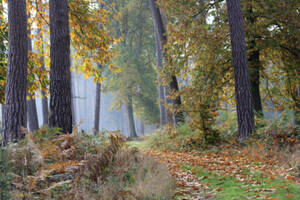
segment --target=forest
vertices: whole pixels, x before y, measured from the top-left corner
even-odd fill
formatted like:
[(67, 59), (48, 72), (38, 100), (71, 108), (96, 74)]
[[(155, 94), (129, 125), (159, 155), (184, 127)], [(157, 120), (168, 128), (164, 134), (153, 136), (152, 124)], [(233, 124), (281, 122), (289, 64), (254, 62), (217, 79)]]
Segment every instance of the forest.
[(253, 199), (274, 200), (300, 200), (300, 0), (212, 0), (208, 1), (202, 0), (0, 0), (0, 200), (46, 200), (50, 199), (71, 200), (245, 200)]

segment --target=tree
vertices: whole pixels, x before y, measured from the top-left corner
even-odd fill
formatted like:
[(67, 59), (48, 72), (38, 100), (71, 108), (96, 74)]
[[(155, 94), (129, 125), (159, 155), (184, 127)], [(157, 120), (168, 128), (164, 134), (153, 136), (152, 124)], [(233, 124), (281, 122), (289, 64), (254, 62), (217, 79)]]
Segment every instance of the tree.
[[(29, 91), (32, 84), (30, 80), (29, 79), (27, 86), (28, 87), (27, 92), (27, 116), (29, 128), (30, 131), (34, 131), (38, 130), (39, 126), (38, 119), (37, 110), (34, 92), (32, 93)], [(30, 37), (31, 33), (31, 25), (29, 25), (28, 36), (28, 53), (31, 54), (32, 54), (32, 41)], [(32, 80), (35, 80), (34, 75), (32, 71), (33, 66), (33, 62), (30, 61), (30, 57), (29, 59), (28, 68), (29, 68), (29, 72), (28, 77), (33, 77)], [(28, 15), (28, 18), (30, 18), (30, 15)]]
[(248, 40), (247, 44), (246, 42), (246, 47), (248, 51), (248, 59), (250, 75), (251, 92), (252, 96), (253, 107), (256, 112), (259, 116), (263, 116), (263, 110), (260, 91), (260, 76), (262, 69), (263, 68), (260, 60), (260, 56), (261, 52), (259, 46), (258, 48), (257, 40), (259, 37), (258, 32), (259, 34), (259, 32), (256, 27), (257, 22), (257, 18), (256, 14), (253, 9), (254, 3), (255, 2), (251, 2), (247, 3), (246, 1), (245, 5), (246, 9), (246, 26), (247, 30), (246, 33), (246, 37)]
[[(95, 102), (94, 120), (94, 128), (95, 134), (99, 132), (100, 117), (101, 105), (101, 82), (100, 84), (98, 80), (96, 83), (96, 87)], [(103, 67), (99, 64), (97, 64), (98, 68), (100, 69)]]
[(50, 40), (51, 44), (50, 53), (51, 64), (50, 71), (50, 112), (49, 123), (50, 127), (59, 127), (63, 133), (72, 133), (72, 108), (71, 103), (72, 99), (71, 92), (71, 84), (70, 61), (70, 38), (69, 25), (68, 4), (68, 0), (50, 0)]
[(4, 115), (5, 120), (4, 125), (4, 136), (3, 141), (5, 146), (9, 141), (14, 142), (20, 140), (24, 136), (21, 131), (21, 127), (26, 127), (26, 102), (27, 80), (28, 47), (27, 32), (27, 25), (26, 2), (25, 0), (19, 0), (17, 1), (8, 1), (9, 45), (8, 59), (7, 78), (5, 94), (5, 111)]
[[(158, 37), (157, 41), (160, 45), (158, 50), (163, 49), (164, 44), (166, 44), (167, 40), (167, 34), (166, 25), (163, 18), (163, 14), (162, 13), (157, 5), (157, 1), (155, 0), (149, 0), (149, 1), (151, 8), (153, 18), (155, 27), (155, 32), (156, 32), (155, 36)], [(178, 92), (179, 90), (178, 82), (176, 76), (173, 74), (169, 74), (168, 77), (168, 85), (170, 89), (174, 92)], [(182, 111), (179, 111), (175, 113), (175, 122), (177, 126), (179, 122), (184, 122), (184, 116)], [(172, 102), (173, 106), (177, 109), (180, 108), (181, 104), (181, 98), (178, 94)], [(159, 65), (161, 61), (159, 56), (157, 56), (158, 63)], [(160, 93), (161, 97), (162, 99), (164, 97)], [(157, 51), (158, 54), (161, 51)], [(170, 118), (171, 116), (167, 117)]]
[(227, 5), (228, 17), (230, 28), (230, 34), (232, 50), (232, 54), (234, 69), (235, 89), (236, 101), (236, 105), (238, 121), (238, 136), (240, 140), (246, 140), (254, 129), (254, 119), (251, 89), (249, 72), (247, 58), (245, 41), (244, 36), (244, 28), (243, 19), (240, 2), (239, 0), (227, 0)]

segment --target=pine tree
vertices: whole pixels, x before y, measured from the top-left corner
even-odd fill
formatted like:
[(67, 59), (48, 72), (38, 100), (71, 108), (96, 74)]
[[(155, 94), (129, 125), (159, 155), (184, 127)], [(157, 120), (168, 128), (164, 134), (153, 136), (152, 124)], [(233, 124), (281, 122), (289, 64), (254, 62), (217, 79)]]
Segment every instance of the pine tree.
[(71, 84), (70, 61), (70, 36), (69, 27), (68, 4), (68, 0), (50, 0), (50, 40), (51, 44), (50, 53), (51, 64), (50, 71), (50, 112), (49, 123), (50, 127), (59, 127), (63, 133), (72, 133), (72, 123)]
[(243, 19), (240, 2), (239, 0), (227, 0), (227, 7), (230, 29), (230, 33), (234, 71), (235, 87), (236, 103), (238, 122), (238, 136), (240, 140), (246, 140), (254, 129), (254, 119), (252, 99), (251, 90), (250, 79), (248, 66), (244, 33), (244, 28)]
[(8, 1), (8, 13), (9, 35), (9, 42), (8, 63), (5, 95), (4, 132), (4, 136), (3, 141), (5, 146), (9, 142), (15, 142), (19, 140), (24, 136), (21, 131), (21, 127), (26, 127), (26, 102), (27, 80), (28, 47), (27, 32), (27, 25), (26, 2), (25, 0), (19, 0), (17, 1)]

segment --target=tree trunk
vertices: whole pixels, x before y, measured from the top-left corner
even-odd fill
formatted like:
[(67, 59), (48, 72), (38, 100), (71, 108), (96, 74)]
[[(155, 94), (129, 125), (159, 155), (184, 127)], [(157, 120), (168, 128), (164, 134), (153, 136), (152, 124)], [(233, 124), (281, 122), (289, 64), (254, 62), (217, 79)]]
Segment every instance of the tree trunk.
[(50, 0), (50, 39), (51, 43), (50, 54), (51, 63), (50, 72), (50, 114), (49, 121), (50, 127), (59, 127), (63, 133), (72, 133), (72, 107), (71, 84), (70, 61), (70, 38), (69, 27), (68, 4), (68, 0)]
[[(175, 118), (173, 114), (169, 109), (167, 112), (167, 119), (168, 125), (173, 127), (176, 128)], [(166, 102), (168, 105), (173, 104), (172, 100), (169, 98), (170, 96), (168, 87), (164, 87), (164, 89), (166, 97)]]
[(27, 80), (28, 47), (27, 34), (27, 25), (26, 2), (25, 0), (9, 0), (8, 4), (9, 44), (7, 78), (5, 94), (5, 99), (4, 128), (4, 135), (3, 142), (5, 146), (9, 141), (16, 142), (25, 136), (21, 131), (21, 127), (26, 127), (27, 120), (26, 115), (26, 102)]
[(72, 126), (75, 127), (76, 125), (76, 109), (75, 94), (74, 78), (74, 73), (71, 72), (71, 89), (72, 89), (71, 93), (72, 97), (71, 102), (72, 106), (71, 104), (72, 110)]
[(41, 92), (42, 96), (42, 107), (43, 121), (43, 125), (48, 125), (49, 115), (48, 100), (47, 95), (46, 97), (46, 92), (44, 91)]
[[(94, 134), (97, 134), (99, 131), (100, 118), (101, 104), (101, 83), (97, 82), (96, 85), (95, 103), (94, 120)], [(98, 69), (100, 69), (103, 67), (99, 64), (97, 64)]]
[[(39, 129), (38, 116), (37, 112), (36, 101), (34, 97), (34, 94), (32, 94), (29, 92), (27, 92), (27, 96), (29, 97), (29, 100), (27, 100), (27, 115), (29, 127), (30, 132), (31, 131), (35, 131)], [(31, 52), (32, 52), (32, 41), (30, 37), (29, 36), (31, 33), (30, 29), (29, 31), (28, 29), (28, 51)], [(27, 66), (29, 67), (30, 75), (32, 75), (32, 66)], [(28, 84), (27, 87), (28, 87), (27, 90), (31, 87), (31, 84)], [(30, 17), (29, 15), (28, 18)]]
[[(154, 22), (155, 29), (156, 35), (159, 39), (159, 41), (160, 49), (164, 50), (163, 49), (164, 44), (167, 42), (167, 33), (165, 21), (163, 15), (160, 10), (157, 6), (156, 4), (157, 0), (149, 0), (150, 5)], [(170, 89), (178, 92), (179, 90), (177, 79), (175, 75), (170, 75), (171, 79), (169, 85)], [(184, 122), (184, 116), (182, 112), (180, 110), (175, 116), (175, 121), (177, 126), (178, 121), (179, 122)], [(181, 98), (178, 94), (178, 96), (174, 101), (170, 101), (172, 102), (174, 108), (179, 108), (181, 105)], [(167, 115), (170, 115), (170, 111), (169, 114)], [(168, 117), (169, 119), (171, 118), (169, 117)]]
[[(45, 92), (46, 85), (44, 85), (41, 89), (42, 108), (43, 125), (48, 125), (49, 115), (48, 100), (46, 92)], [(42, 52), (40, 52), (40, 48), (37, 48), (38, 53), (40, 53), (42, 54), (40, 58), (41, 63), (41, 67), (42, 71), (45, 71), (44, 51), (44, 49), (43, 42), (39, 45), (41, 45)], [(38, 29), (38, 36), (39, 34), (41, 38), (41, 41), (43, 41), (43, 37), (40, 33), (41, 31), (42, 30)]]
[[(158, 73), (158, 88), (159, 96), (160, 104), (159, 102), (160, 108), (160, 127), (162, 127), (166, 125), (167, 123), (167, 118), (166, 109), (164, 105), (166, 100), (165, 97), (164, 85), (163, 87), (162, 85), (162, 81), (160, 76)], [(157, 33), (156, 34), (156, 44), (157, 58), (157, 62), (158, 72), (161, 72), (162, 68), (162, 62), (163, 56), (161, 47), (160, 42), (158, 38)]]
[[(257, 36), (249, 31), (248, 32), (247, 36), (249, 41), (247, 47), (249, 48), (247, 48), (249, 52), (248, 60), (249, 64), (250, 77), (251, 89), (253, 105), (255, 111), (259, 116), (263, 117), (263, 111), (260, 92), (260, 71), (262, 70), (262, 66), (260, 60), (260, 50), (259, 50), (255, 40)], [(252, 4), (251, 6), (250, 4), (248, 10), (247, 8), (248, 14), (246, 18), (248, 22), (251, 27), (251, 29), (255, 26), (256, 20), (255, 16), (253, 14)]]
[(30, 132), (31, 131), (35, 131), (39, 129), (38, 117), (37, 112), (36, 102), (35, 99), (32, 94), (28, 93), (27, 95), (28, 95), (30, 99), (28, 100), (27, 101), (27, 115), (29, 127)]
[(132, 96), (130, 95), (128, 95), (127, 110), (128, 117), (129, 127), (129, 132), (130, 130), (129, 137), (132, 138), (136, 138), (137, 136), (135, 125), (134, 121), (133, 108)]
[(145, 134), (145, 125), (143, 121), (141, 119), (140, 124), (140, 134), (143, 135)]
[(246, 140), (254, 129), (254, 119), (252, 99), (249, 72), (247, 58), (245, 41), (244, 34), (244, 27), (242, 14), (241, 9), (240, 0), (227, 0), (227, 6), (228, 14), (230, 29), (230, 33), (232, 50), (232, 54), (234, 69), (235, 89), (236, 103), (238, 123), (238, 136), (241, 141)]

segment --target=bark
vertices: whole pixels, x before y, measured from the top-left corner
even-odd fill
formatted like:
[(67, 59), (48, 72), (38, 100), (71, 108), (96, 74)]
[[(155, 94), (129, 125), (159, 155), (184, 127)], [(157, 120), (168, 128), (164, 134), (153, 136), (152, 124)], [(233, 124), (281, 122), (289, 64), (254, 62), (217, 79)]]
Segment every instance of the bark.
[[(249, 40), (247, 47), (248, 47), (249, 54), (248, 58), (250, 75), (251, 90), (252, 96), (253, 106), (255, 111), (259, 116), (263, 117), (263, 111), (261, 98), (260, 91), (260, 71), (262, 70), (262, 66), (260, 60), (260, 51), (258, 48), (255, 40), (257, 36), (252, 34), (251, 36), (251, 32), (248, 32), (248, 36)], [(248, 17), (246, 18), (252, 29), (252, 26), (253, 28), (256, 22), (256, 18), (253, 15), (252, 4), (248, 9)]]
[(135, 125), (134, 121), (133, 108), (132, 96), (130, 95), (128, 95), (127, 110), (128, 117), (129, 127), (129, 137), (132, 138), (136, 138), (137, 136)]
[[(167, 118), (166, 109), (164, 105), (166, 100), (165, 95), (164, 86), (162, 86), (162, 81), (160, 75), (158, 75), (158, 87), (159, 97), (160, 103), (159, 101), (160, 109), (160, 127), (162, 127), (166, 125), (167, 123)], [(156, 45), (157, 59), (157, 63), (158, 71), (159, 73), (162, 69), (162, 62), (163, 56), (161, 47), (160, 43), (158, 39), (157, 32), (156, 35)]]
[[(96, 135), (99, 131), (100, 118), (101, 104), (101, 83), (97, 82), (96, 85), (95, 103), (94, 120), (94, 129)], [(97, 64), (97, 67), (100, 69), (103, 67), (99, 64)]]
[(244, 27), (242, 14), (241, 9), (240, 0), (226, 0), (227, 4), (228, 16), (230, 28), (230, 34), (232, 50), (232, 54), (234, 70), (235, 88), (236, 103), (238, 123), (238, 136), (241, 141), (246, 140), (254, 129), (254, 119), (251, 89), (249, 72), (247, 58), (246, 48), (244, 34)]
[[(160, 47), (163, 51), (163, 45), (167, 42), (167, 36), (166, 23), (164, 17), (164, 16), (156, 4), (157, 0), (149, 0), (150, 5), (154, 22), (156, 36), (159, 40)], [(170, 89), (178, 92), (179, 90), (177, 79), (175, 75), (170, 75), (171, 81), (170, 79), (169, 85)], [(177, 126), (179, 122), (184, 122), (184, 116), (182, 112), (181, 111), (176, 113), (175, 116), (175, 120)], [(181, 97), (178, 95), (176, 99), (170, 102), (172, 103), (175, 109), (180, 107), (181, 105)], [(170, 112), (167, 114), (170, 115)]]
[(50, 53), (50, 60), (51, 64), (50, 71), (50, 110), (49, 123), (50, 127), (59, 127), (63, 133), (72, 133), (72, 107), (71, 84), (70, 61), (70, 38), (69, 27), (68, 4), (68, 0), (50, 0), (50, 40), (51, 44)]
[(21, 127), (26, 127), (27, 120), (26, 115), (26, 102), (27, 80), (28, 47), (27, 36), (27, 25), (26, 4), (26, 0), (8, 0), (8, 13), (9, 35), (9, 46), (8, 59), (7, 78), (5, 94), (5, 102), (4, 125), (4, 135), (3, 142), (5, 146), (9, 142), (16, 142), (25, 136), (21, 131)]
[[(28, 98), (29, 96), (29, 100), (27, 100), (27, 114), (29, 129), (31, 131), (35, 131), (39, 129), (38, 116), (37, 112), (36, 101), (34, 97), (34, 96), (35, 95), (28, 92), (27, 93)], [(28, 51), (32, 52), (32, 41), (30, 37), (29, 36), (31, 33), (30, 29), (28, 32)], [(30, 76), (32, 73), (32, 66), (28, 66), (30, 71)], [(31, 86), (29, 83), (27, 91)], [(29, 16), (28, 17), (29, 19)]]

